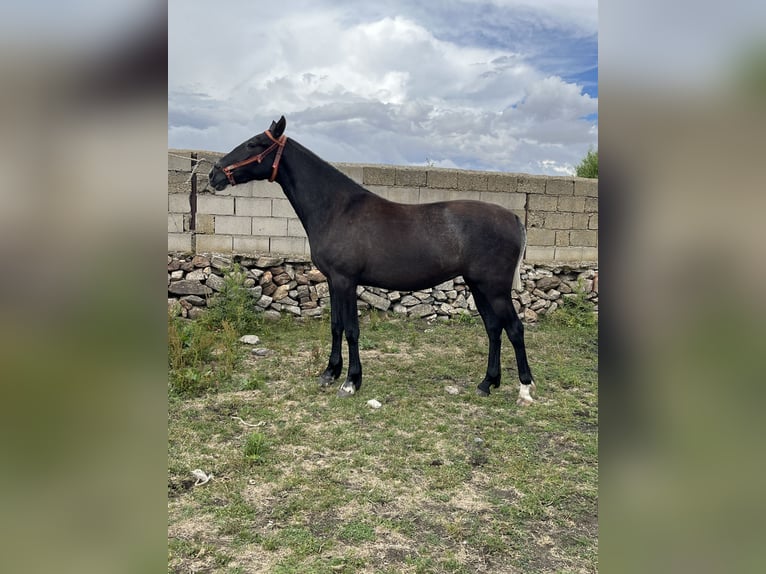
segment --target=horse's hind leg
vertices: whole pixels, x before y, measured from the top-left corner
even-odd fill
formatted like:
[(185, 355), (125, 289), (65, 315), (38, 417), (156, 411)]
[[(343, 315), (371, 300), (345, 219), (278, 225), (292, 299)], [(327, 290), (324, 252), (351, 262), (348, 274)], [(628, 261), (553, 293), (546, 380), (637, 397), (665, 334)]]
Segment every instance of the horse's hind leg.
[(491, 305), (481, 290), (474, 285), (469, 285), (478, 309), (485, 326), (489, 341), (489, 346), (487, 370), (484, 380), (477, 386), (477, 393), (481, 396), (488, 396), (490, 393), (490, 387), (499, 387), (501, 377), (500, 363), (503, 323), (501, 319), (494, 311)]
[(517, 404), (522, 405), (530, 405), (533, 401), (530, 390), (534, 390), (535, 386), (527, 358), (524, 337), (524, 330), (523, 325), (514, 308), (509, 295), (508, 300), (507, 311), (505, 314), (505, 330), (514, 348), (517, 364), (520, 383)]
[(522, 405), (528, 405), (533, 402), (531, 391), (535, 387), (526, 353), (523, 325), (514, 308), (510, 294), (510, 289), (501, 288), (493, 289), (487, 285), (469, 284), (480, 313), (484, 321), (490, 343), (487, 374), (484, 380), (478, 387), (478, 393), (484, 395), (489, 394), (490, 386), (499, 387), (500, 379), (500, 366), (501, 332), (505, 330), (514, 348), (519, 376), (520, 383), (517, 404)]

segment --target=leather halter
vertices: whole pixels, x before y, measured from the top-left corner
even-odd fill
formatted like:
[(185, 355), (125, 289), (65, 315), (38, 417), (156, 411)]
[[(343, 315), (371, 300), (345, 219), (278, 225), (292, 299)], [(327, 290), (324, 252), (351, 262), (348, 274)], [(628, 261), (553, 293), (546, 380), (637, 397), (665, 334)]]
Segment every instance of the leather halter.
[(274, 138), (270, 131), (266, 129), (265, 134), (274, 143), (261, 153), (225, 167), (221, 168), (232, 186), (236, 185), (233, 175), (234, 170), (254, 162), (261, 163), (264, 158), (277, 147), (277, 152), (272, 167), (272, 172), (268, 182), (273, 182), (276, 177), (280, 161), (287, 139), (286, 135), (282, 135), (279, 139)]

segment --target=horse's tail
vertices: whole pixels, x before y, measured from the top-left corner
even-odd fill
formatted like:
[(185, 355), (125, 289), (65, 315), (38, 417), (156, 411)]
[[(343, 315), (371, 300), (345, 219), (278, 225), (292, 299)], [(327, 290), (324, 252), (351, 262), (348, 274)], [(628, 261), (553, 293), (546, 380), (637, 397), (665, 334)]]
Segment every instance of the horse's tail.
[(520, 218), (516, 216), (520, 231), (521, 241), (520, 249), (518, 259), (515, 269), (513, 279), (512, 288), (518, 291), (521, 291), (522, 287), (520, 276), (520, 268), (524, 256), (527, 240), (526, 231), (525, 227)]

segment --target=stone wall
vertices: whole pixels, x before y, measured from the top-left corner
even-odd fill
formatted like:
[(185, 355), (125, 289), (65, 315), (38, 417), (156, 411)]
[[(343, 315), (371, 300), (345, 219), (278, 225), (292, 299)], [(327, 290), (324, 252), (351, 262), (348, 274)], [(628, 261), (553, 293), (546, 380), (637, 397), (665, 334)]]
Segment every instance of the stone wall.
[[(201, 316), (225, 287), (224, 277), (234, 269), (239, 269), (238, 279), (253, 297), (253, 308), (267, 317), (277, 318), (283, 313), (304, 317), (317, 317), (329, 312), (329, 287), (325, 278), (307, 258), (290, 258), (268, 255), (253, 257), (240, 255), (228, 256), (217, 254), (168, 255), (168, 310), (173, 315), (194, 318)], [(598, 312), (598, 274), (594, 264), (574, 267), (567, 265), (523, 264), (521, 268), (522, 290), (512, 292), (514, 307), (525, 322), (535, 322), (540, 315), (555, 311), (567, 298), (585, 296)], [(460, 276), (432, 288), (415, 292), (393, 291), (361, 286), (357, 289), (357, 303), (359, 310), (374, 309), (429, 320), (446, 320), (457, 315), (477, 314), (472, 295)]]
[[(448, 169), (357, 164), (333, 164), (352, 179), (382, 197), (405, 203), (421, 203), (457, 199), (474, 199), (499, 204), (517, 213), (526, 224), (529, 239), (524, 260), (528, 263), (591, 265), (598, 261), (598, 181), (590, 179)], [(310, 250), (305, 231), (278, 184), (261, 181), (230, 187), (219, 193), (204, 192), (211, 164), (224, 154), (186, 150), (168, 150), (168, 252), (173, 253), (218, 253), (225, 254), (299, 256), (310, 259)], [(203, 160), (197, 172), (192, 177), (193, 161)]]

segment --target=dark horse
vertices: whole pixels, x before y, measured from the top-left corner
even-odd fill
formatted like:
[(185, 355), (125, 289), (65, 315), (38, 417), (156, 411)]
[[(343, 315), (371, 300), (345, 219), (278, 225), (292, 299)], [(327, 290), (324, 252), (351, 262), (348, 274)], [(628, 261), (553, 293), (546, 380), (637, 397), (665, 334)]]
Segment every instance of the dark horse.
[(486, 376), (478, 386), (478, 394), (488, 395), (491, 387), (498, 387), (501, 379), (500, 358), (502, 330), (506, 332), (515, 350), (520, 383), (518, 404), (532, 403), (530, 389), (534, 384), (526, 356), (522, 324), (512, 304), (511, 293), (514, 275), (518, 270), (526, 241), (525, 227), (515, 214), (497, 205), (476, 201), (452, 201), (415, 205), (398, 204), (377, 196), (356, 183), (297, 142), (284, 136), (286, 121), (282, 116), (270, 129), (244, 142), (218, 161), (209, 174), (210, 186), (217, 190), (254, 180), (278, 181), (307, 232), (313, 262), (328, 279), (331, 299), (332, 347), (327, 368), (318, 379), (322, 386), (330, 385), (342, 374), (342, 337), (345, 332), (349, 350), (348, 376), (337, 393), (341, 398), (352, 395), (361, 388), (362, 372), (358, 349), (359, 329), (355, 288), (360, 285), (407, 291), (422, 290), (462, 274), (471, 291), (489, 337), (489, 352)]

